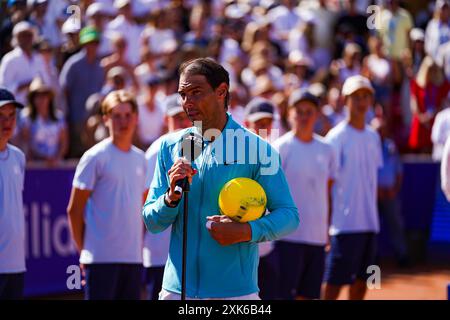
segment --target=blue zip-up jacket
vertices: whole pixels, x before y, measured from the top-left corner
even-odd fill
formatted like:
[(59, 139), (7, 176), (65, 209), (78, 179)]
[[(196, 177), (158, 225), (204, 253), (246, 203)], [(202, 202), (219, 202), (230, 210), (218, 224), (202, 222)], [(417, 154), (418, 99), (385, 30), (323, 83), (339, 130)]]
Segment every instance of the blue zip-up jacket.
[[(212, 142), (204, 141), (205, 148), (202, 153), (191, 165), (199, 171), (193, 178), (189, 195), (186, 286), (186, 296), (197, 298), (221, 298), (241, 296), (258, 292), (257, 278), (258, 274), (258, 242), (275, 240), (295, 230), (299, 224), (299, 216), (283, 172), (279, 155), (266, 141), (236, 123), (228, 113), (227, 123), (221, 134)], [(147, 229), (153, 233), (158, 233), (172, 226), (169, 254), (164, 273), (163, 288), (167, 291), (180, 294), (181, 290), (183, 222), (183, 200), (175, 209), (165, 205), (164, 194), (170, 186), (168, 171), (180, 155), (182, 137), (189, 132), (198, 132), (195, 126), (169, 135), (161, 145), (153, 178), (148, 197), (143, 209), (143, 216)], [(219, 214), (218, 196), (225, 183), (236, 177), (247, 177), (258, 181), (265, 190), (267, 197), (267, 208), (270, 213), (257, 220), (250, 222), (252, 236), (251, 241), (226, 246), (222, 246), (212, 238), (206, 226), (206, 217)], [(245, 138), (233, 145), (233, 141), (237, 142), (244, 133)]]

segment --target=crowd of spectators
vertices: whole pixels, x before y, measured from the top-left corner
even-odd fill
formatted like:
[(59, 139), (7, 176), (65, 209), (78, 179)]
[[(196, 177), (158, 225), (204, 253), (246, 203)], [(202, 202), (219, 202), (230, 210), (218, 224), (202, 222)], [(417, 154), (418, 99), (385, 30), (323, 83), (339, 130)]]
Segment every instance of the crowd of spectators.
[(274, 127), (282, 134), (289, 130), (286, 114), (287, 99), (292, 91), (298, 88), (308, 88), (320, 99), (321, 113), (316, 128), (317, 134), (324, 135), (345, 117), (347, 112), (340, 92), (342, 84), (350, 75), (361, 74), (369, 78), (375, 89), (375, 99), (367, 120), (382, 119), (386, 122), (386, 135), (391, 138), (401, 153), (432, 153), (437, 161), (448, 134), (449, 116), (435, 116), (449, 105), (450, 57), (450, 8), (447, 0), (409, 2), (396, 0), (375, 1), (361, 0), (326, 1), (322, 0), (193, 0), (189, 1), (169, 0), (9, 0), (3, 2), (0, 17), (0, 85), (12, 91), (19, 101), (28, 106), (20, 116), (14, 142), (27, 152), (28, 161), (45, 160), (50, 165), (56, 165), (61, 159), (76, 158), (106, 135), (98, 105), (103, 97), (112, 90), (125, 89), (133, 93), (139, 102), (139, 123), (135, 144), (144, 150), (167, 130), (164, 126), (162, 104), (164, 98), (177, 91), (178, 67), (183, 61), (202, 56), (212, 57), (225, 66), (231, 77), (231, 100), (229, 112), (243, 124), (244, 106), (255, 96), (270, 99), (277, 107)]

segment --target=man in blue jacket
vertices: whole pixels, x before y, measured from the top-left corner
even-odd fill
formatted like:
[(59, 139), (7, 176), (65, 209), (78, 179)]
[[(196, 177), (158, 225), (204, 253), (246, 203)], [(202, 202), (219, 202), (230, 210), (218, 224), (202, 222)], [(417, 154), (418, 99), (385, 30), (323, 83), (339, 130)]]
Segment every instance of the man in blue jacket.
[[(182, 107), (195, 126), (170, 135), (162, 142), (149, 195), (143, 210), (143, 217), (148, 230), (154, 233), (160, 232), (172, 225), (169, 254), (164, 273), (163, 286), (159, 299), (168, 300), (180, 299), (181, 287), (183, 223), (183, 210), (180, 204), (181, 196), (175, 194), (176, 181), (186, 177), (190, 180), (187, 252), (186, 295), (191, 299), (258, 299), (257, 271), (258, 265), (258, 242), (275, 240), (295, 230), (299, 223), (298, 211), (292, 199), (280, 162), (279, 154), (265, 141), (236, 123), (227, 112), (229, 96), (229, 74), (221, 65), (208, 58), (201, 58), (184, 63), (180, 68), (180, 78), (178, 91), (182, 99)], [(259, 219), (245, 223), (232, 222), (228, 217), (219, 215), (218, 196), (224, 184), (236, 177), (246, 177), (259, 181), (267, 195), (267, 208), (270, 213)], [(190, 164), (180, 158), (181, 140), (189, 132), (203, 135), (203, 152)]]

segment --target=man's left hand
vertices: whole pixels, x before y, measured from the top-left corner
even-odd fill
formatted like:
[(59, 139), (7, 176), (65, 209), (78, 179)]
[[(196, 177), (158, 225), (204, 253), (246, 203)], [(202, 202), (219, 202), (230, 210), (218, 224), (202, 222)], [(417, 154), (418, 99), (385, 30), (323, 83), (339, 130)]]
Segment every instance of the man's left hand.
[(232, 220), (228, 217), (224, 215), (216, 215), (207, 217), (208, 223), (210, 220), (210, 228), (208, 228), (211, 235), (219, 244), (224, 246), (242, 242), (251, 241), (251, 226), (247, 223), (239, 223)]

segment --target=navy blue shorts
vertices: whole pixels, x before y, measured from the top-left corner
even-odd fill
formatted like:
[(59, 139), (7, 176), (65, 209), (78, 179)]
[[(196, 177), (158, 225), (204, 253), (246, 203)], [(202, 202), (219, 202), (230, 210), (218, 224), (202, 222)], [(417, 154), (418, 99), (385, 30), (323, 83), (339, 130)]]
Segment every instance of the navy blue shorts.
[(16, 273), (12, 274), (0, 274), (0, 300), (18, 300), (23, 298), (24, 282), (24, 277), (25, 273)]
[(274, 248), (278, 252), (280, 264), (280, 285), (279, 298), (286, 300), (291, 300), (299, 296), (311, 299), (320, 299), (321, 293), (321, 287), (325, 265), (325, 246), (296, 243), (284, 241), (277, 241)]
[(268, 255), (259, 258), (258, 273), (258, 286), (260, 290), (259, 295), (262, 300), (274, 300), (278, 298), (279, 284), (279, 259), (276, 250), (272, 250)]
[(162, 283), (164, 271), (165, 266), (161, 266), (157, 267), (152, 267), (146, 268), (146, 280), (145, 278), (146, 290), (147, 300), (158, 300), (159, 298), (159, 294), (162, 288)]
[(142, 264), (90, 264), (85, 266), (85, 275), (86, 279), (85, 292), (85, 300), (140, 300), (141, 296), (142, 275), (143, 269)]
[(367, 272), (367, 268), (376, 263), (377, 239), (376, 234), (371, 231), (366, 233), (351, 233), (332, 236), (330, 240), (331, 248), (326, 261), (326, 267), (324, 281), (333, 285), (342, 285), (353, 284), (356, 279), (366, 281), (371, 274)]

